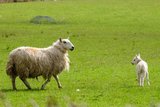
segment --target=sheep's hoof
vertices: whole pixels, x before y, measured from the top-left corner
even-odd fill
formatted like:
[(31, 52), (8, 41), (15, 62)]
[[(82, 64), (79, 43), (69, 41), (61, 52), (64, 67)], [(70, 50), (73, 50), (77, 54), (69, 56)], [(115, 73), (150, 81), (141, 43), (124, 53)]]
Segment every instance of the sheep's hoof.
[(41, 90), (44, 90), (46, 88), (41, 88)]
[(58, 86), (59, 89), (62, 89), (62, 86)]
[(43, 90), (46, 88), (42, 86), (40, 89)]
[(17, 88), (13, 88), (13, 91), (17, 91)]

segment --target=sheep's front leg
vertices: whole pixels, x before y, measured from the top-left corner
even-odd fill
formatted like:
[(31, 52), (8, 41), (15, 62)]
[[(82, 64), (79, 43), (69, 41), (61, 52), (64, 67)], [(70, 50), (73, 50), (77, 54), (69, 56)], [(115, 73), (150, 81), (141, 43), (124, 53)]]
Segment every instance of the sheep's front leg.
[(49, 80), (48, 78), (42, 86), (41, 85), (41, 90), (44, 90), (46, 85), (47, 85), (48, 82), (50, 82), (50, 77)]
[(27, 82), (26, 78), (20, 78), (28, 89), (31, 89), (30, 84)]
[(15, 83), (16, 77), (12, 77), (12, 84), (13, 90), (17, 90), (16, 87)]
[(59, 83), (59, 79), (57, 75), (53, 75), (54, 79), (55, 77), (56, 83), (57, 81), (58, 88), (62, 88), (62, 86), (60, 82)]

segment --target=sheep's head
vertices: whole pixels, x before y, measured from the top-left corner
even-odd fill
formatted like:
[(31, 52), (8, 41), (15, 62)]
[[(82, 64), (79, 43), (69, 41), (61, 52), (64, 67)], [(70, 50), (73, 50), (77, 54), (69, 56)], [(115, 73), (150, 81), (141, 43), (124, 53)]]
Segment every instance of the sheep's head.
[(73, 51), (74, 50), (74, 46), (69, 39), (70, 38), (66, 39), (63, 39), (59, 38), (59, 41), (61, 45), (64, 49)]
[(134, 64), (138, 64), (141, 60), (140, 54), (139, 54), (137, 55), (133, 58), (133, 59), (131, 63), (134, 65)]

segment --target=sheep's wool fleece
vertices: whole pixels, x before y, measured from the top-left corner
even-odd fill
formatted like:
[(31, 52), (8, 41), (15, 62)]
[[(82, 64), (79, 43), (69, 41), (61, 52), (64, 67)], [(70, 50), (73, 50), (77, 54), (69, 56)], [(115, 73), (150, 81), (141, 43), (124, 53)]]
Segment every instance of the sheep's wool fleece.
[[(60, 47), (58, 48), (53, 45), (47, 48), (39, 48), (27, 47), (23, 47), (17, 48), (12, 51), (9, 56), (9, 60), (7, 64), (7, 74), (11, 76), (13, 74), (22, 78), (33, 78), (37, 77), (41, 75), (46, 79), (46, 78), (50, 78), (53, 75), (57, 75), (63, 71), (64, 69), (69, 70), (69, 61), (70, 63), (68, 56), (68, 52), (66, 51), (62, 51), (62, 48)], [(14, 70), (9, 70), (10, 68), (14, 68)]]

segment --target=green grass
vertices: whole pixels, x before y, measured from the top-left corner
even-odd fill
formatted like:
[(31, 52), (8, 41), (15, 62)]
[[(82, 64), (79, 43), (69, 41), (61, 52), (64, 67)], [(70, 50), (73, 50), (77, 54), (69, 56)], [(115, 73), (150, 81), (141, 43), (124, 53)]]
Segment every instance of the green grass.
[[(0, 103), (2, 107), (5, 102), (10, 102), (13, 107), (31, 107), (31, 101), (32, 99), (36, 101), (40, 107), (46, 106), (48, 96), (54, 96), (61, 107), (66, 107), (70, 101), (90, 107), (124, 107), (130, 104), (135, 107), (146, 107), (160, 102), (160, 97), (159, 93), (160, 89), (160, 45), (160, 1), (156, 0), (80, 0), (61, 0), (56, 2), (37, 2), (0, 4), (0, 69), (1, 73), (0, 78), (0, 89), (4, 93), (0, 96), (5, 97)], [(75, 51), (69, 52), (71, 63), (70, 72), (63, 72), (60, 76), (60, 80), (64, 89), (59, 90), (54, 79), (47, 85), (46, 90), (38, 90), (44, 81), (42, 78), (39, 78), (39, 82), (33, 79), (28, 80), (33, 90), (28, 91), (22, 82), (17, 77), (17, 85), (18, 91), (12, 91), (10, 78), (6, 75), (5, 70), (8, 55), (11, 50), (17, 47), (22, 46), (47, 47), (54, 41), (60, 37), (66, 38), (66, 37), (70, 36), (71, 40), (75, 46)], [(130, 63), (135, 54), (140, 52), (142, 57), (142, 58), (148, 62), (150, 75), (151, 86), (139, 87), (137, 86), (135, 70), (135, 66)], [(52, 17), (59, 23), (55, 24), (48, 24), (36, 25), (29, 23), (30, 19), (37, 15), (47, 15)], [(79, 92), (75, 91), (80, 88)]]

